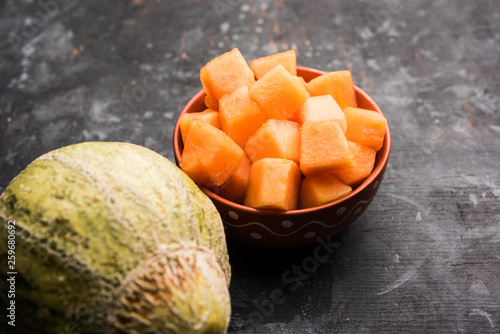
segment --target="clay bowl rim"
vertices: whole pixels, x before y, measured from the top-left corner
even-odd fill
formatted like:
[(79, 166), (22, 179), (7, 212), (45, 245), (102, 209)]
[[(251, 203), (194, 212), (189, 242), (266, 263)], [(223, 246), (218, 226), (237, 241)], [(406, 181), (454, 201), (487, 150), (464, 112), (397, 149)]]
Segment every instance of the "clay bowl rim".
[[(232, 208), (237, 211), (243, 211), (252, 215), (277, 215), (287, 217), (307, 214), (316, 212), (333, 207), (356, 196), (360, 193), (376, 179), (384, 170), (389, 158), (391, 147), (391, 137), (388, 123), (387, 126), (382, 148), (377, 153), (375, 165), (371, 174), (349, 194), (338, 199), (319, 206), (308, 208), (283, 211), (269, 210), (261, 210), (246, 206), (245, 205), (230, 201), (216, 194), (203, 186), (199, 185), (203, 192), (213, 200), (220, 202)], [(200, 103), (204, 98), (206, 94), (202, 89), (192, 97), (184, 107), (177, 119), (174, 127), (173, 140), (173, 146), (176, 163), (179, 164), (181, 157), (181, 152), (183, 145), (180, 132), (179, 118), (184, 114), (189, 112), (192, 108)], [(384, 115), (379, 107), (371, 97), (359, 87), (355, 86), (356, 95), (360, 95), (370, 103), (374, 107), (376, 112)], [(325, 73), (324, 71), (302, 66), (297, 66), (297, 73), (308, 72), (309, 75), (318, 76)]]

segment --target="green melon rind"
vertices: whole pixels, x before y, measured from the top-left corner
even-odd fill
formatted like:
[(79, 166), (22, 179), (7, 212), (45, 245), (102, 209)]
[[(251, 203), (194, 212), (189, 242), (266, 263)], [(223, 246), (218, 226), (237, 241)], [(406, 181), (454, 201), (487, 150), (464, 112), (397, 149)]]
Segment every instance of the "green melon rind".
[[(26, 290), (25, 297), (41, 316), (48, 314), (56, 323), (59, 316), (68, 319), (75, 307), (91, 308), (93, 304), (105, 307), (124, 278), (161, 245), (193, 243), (212, 250), (229, 284), (230, 270), (224, 234), (220, 217), (212, 203), (187, 176), (168, 160), (147, 148), (125, 143), (88, 142), (69, 146), (50, 152), (37, 159), (14, 179), (0, 196), (0, 218), (2, 235), (6, 235), (7, 221), (16, 220), (16, 268), (19, 280)], [(6, 260), (7, 244), (5, 238), (0, 245), (1, 264)], [(94, 315), (96, 324), (102, 315)]]
[[(230, 297), (226, 286), (225, 277), (212, 252), (203, 247), (194, 245), (185, 244), (181, 246), (176, 245), (160, 248), (148, 259), (129, 275), (118, 291), (108, 314), (109, 332), (139, 334), (148, 332), (184, 334), (195, 334), (199, 333), (210, 334), (225, 333), (229, 324), (230, 306)], [(209, 287), (201, 289), (200, 286)], [(169, 319), (167, 324), (164, 319)]]

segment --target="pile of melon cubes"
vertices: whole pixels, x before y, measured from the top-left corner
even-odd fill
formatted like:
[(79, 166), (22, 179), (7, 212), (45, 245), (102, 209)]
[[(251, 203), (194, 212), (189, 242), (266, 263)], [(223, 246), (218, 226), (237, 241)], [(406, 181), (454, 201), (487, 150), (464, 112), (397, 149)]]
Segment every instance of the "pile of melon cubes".
[(376, 152), (382, 147), (387, 121), (383, 115), (374, 111), (358, 108), (352, 77), (350, 71), (336, 71), (323, 74), (306, 83), (302, 78), (297, 76), (296, 53), (290, 50), (259, 58), (247, 63), (239, 50), (235, 48), (210, 61), (200, 70), (200, 78), (205, 94), (206, 110), (182, 114), (179, 120), (184, 149), (179, 165), (183, 171), (199, 184), (204, 186), (228, 200), (261, 210), (290, 210), (313, 207), (335, 200), (348, 194), (368, 177), (374, 167)]

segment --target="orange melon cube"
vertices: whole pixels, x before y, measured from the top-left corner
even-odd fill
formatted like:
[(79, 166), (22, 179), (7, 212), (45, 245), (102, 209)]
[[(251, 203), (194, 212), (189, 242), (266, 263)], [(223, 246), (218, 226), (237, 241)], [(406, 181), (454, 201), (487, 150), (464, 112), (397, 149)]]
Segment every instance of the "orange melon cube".
[(186, 145), (192, 145), (192, 149), (194, 153), (198, 158), (204, 170), (213, 184), (219, 186), (228, 180), (230, 176), (238, 166), (245, 153), (233, 140), (222, 131), (212, 126), (205, 122), (198, 120), (193, 120), (186, 139)]
[(231, 94), (223, 96), (219, 102), (219, 112), (221, 129), (241, 147), (242, 147), (255, 132), (267, 119), (262, 112), (257, 104), (251, 100), (248, 91), (248, 87), (244, 86), (239, 88)]
[(184, 147), (179, 165), (180, 167), (194, 182), (205, 185), (210, 184), (210, 179), (205, 171), (203, 166), (198, 158), (194, 152), (193, 145), (188, 142), (184, 146)]
[(205, 106), (209, 109), (216, 111), (218, 111), (219, 106), (218, 105), (218, 100), (213, 97), (206, 95), (204, 99)]
[(360, 144), (350, 141), (349, 144), (354, 155), (356, 162), (357, 167), (353, 169), (348, 169), (343, 171), (335, 172), (334, 171), (333, 175), (343, 182), (353, 187), (357, 186), (363, 182), (371, 173), (373, 169), (375, 162), (376, 155), (376, 151), (369, 147), (364, 146)]
[(257, 102), (264, 114), (269, 119), (274, 119), (287, 120), (293, 115), (309, 96), (309, 94), (300, 79), (290, 74), (283, 65), (279, 64), (249, 87), (250, 97)]
[(333, 172), (341, 170), (355, 168), (356, 164), (354, 157), (346, 137), (337, 121), (328, 120), (322, 121), (307, 121), (302, 125), (301, 132), (300, 167), (302, 171), (305, 175), (321, 172)]
[(244, 147), (245, 152), (247, 153), (251, 161), (254, 162), (263, 158), (278, 158), (291, 160), (298, 163), (300, 158), (300, 127), (298, 123), (286, 120), (281, 120), (269, 119), (258, 129), (252, 137), (250, 137)]
[(182, 115), (179, 119), (179, 123), (181, 134), (184, 143), (185, 142), (187, 134), (188, 133), (193, 119), (196, 119), (207, 122), (209, 124), (217, 128), (220, 128), (219, 117), (219, 113), (210, 109), (207, 109), (201, 112), (187, 113)]
[(247, 156), (245, 155), (238, 166), (227, 181), (218, 188), (218, 194), (224, 198), (237, 203), (243, 203), (244, 198), (246, 193), (249, 181), (251, 164)]
[(299, 76), (295, 76), (296, 79), (297, 77), (297, 79), (306, 89), (307, 91), (307, 83), (303, 77)]
[(319, 120), (334, 120), (338, 121), (344, 133), (347, 128), (347, 122), (344, 113), (337, 103), (331, 95), (324, 95), (320, 96), (309, 97), (299, 109), (297, 113), (293, 116), (296, 117), (298, 123), (303, 124), (305, 121), (310, 120), (314, 121)]
[(291, 75), (295, 76), (297, 75), (296, 62), (296, 54), (294, 50), (290, 50), (278, 53), (267, 56), (255, 59), (250, 62), (250, 66), (252, 70), (255, 75), (256, 79), (260, 79), (264, 75), (271, 70), (277, 65), (280, 64), (284, 66), (285, 68)]
[(358, 108), (346, 108), (344, 111), (346, 117), (347, 123), (346, 137), (351, 141), (370, 147), (377, 151), (382, 147), (386, 129), (387, 119), (381, 114), (375, 111)]
[(330, 95), (334, 98), (342, 110), (347, 107), (358, 107), (357, 103), (353, 80), (350, 71), (344, 70), (346, 71), (336, 71), (323, 74), (313, 79), (307, 83), (307, 89), (311, 96)]
[[(235, 48), (230, 51), (223, 54), (213, 59), (200, 70), (200, 79), (204, 90), (208, 97), (208, 102), (212, 108), (217, 109), (216, 102), (223, 96), (231, 93), (240, 87), (244, 86), (248, 86), (255, 82), (254, 74), (239, 50)], [(207, 98), (204, 102), (207, 103)]]
[(313, 207), (328, 203), (349, 194), (352, 190), (351, 186), (344, 183), (331, 174), (325, 173), (318, 173), (305, 176), (305, 177), (302, 181), (299, 192), (299, 207), (300, 209)]
[(299, 123), (298, 117), (297, 114), (299, 113), (296, 113), (290, 117), (289, 121), (293, 121), (294, 122)]
[(283, 159), (265, 158), (255, 162), (251, 167), (248, 187), (244, 202), (245, 205), (258, 209), (283, 210), (292, 210), (297, 208), (298, 195), (301, 178), (301, 174), (299, 166), (294, 161)]

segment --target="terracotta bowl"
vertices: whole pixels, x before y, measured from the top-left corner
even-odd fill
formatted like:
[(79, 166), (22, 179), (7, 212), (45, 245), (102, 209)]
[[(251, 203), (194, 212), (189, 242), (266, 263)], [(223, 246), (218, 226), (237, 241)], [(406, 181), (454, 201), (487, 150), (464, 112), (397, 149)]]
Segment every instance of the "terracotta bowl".
[[(200, 187), (211, 199), (217, 208), (223, 220), (227, 236), (245, 243), (260, 247), (286, 249), (309, 245), (339, 233), (353, 223), (367, 208), (375, 196), (381, 184), (390, 153), (391, 139), (389, 130), (387, 126), (383, 147), (377, 153), (374, 169), (368, 178), (348, 195), (332, 202), (313, 208), (294, 210), (282, 212), (257, 210), (225, 199), (204, 187)], [(205, 93), (201, 90), (189, 101), (180, 114), (202, 111), (206, 109), (204, 102)], [(360, 108), (373, 110), (382, 114), (381, 110), (377, 105), (367, 94), (357, 87), (355, 87), (358, 103)], [(177, 121), (174, 130), (174, 136), (173, 141), (176, 163), (179, 164), (183, 147), (179, 125)], [(324, 73), (318, 70), (302, 67), (297, 67), (298, 75), (303, 77), (306, 82)]]

